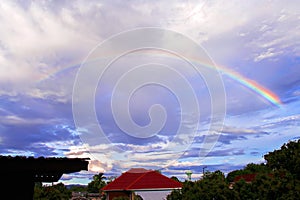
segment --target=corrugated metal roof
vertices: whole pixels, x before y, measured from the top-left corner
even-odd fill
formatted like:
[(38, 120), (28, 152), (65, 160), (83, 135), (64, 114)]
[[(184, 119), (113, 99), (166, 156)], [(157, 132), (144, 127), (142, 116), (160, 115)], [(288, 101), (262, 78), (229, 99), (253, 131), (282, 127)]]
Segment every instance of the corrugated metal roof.
[(125, 191), (123, 190), (132, 191), (139, 191), (160, 190), (170, 190), (178, 188), (178, 189), (182, 187), (181, 183), (167, 177), (163, 175), (156, 171), (143, 169), (144, 168), (133, 168), (123, 174), (112, 182), (110, 183), (101, 190), (106, 191)]

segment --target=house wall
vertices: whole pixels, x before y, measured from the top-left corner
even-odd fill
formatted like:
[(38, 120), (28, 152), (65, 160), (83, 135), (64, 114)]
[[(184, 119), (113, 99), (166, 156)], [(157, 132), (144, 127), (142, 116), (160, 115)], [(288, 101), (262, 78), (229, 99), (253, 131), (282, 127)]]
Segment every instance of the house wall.
[(130, 197), (131, 192), (125, 191), (110, 191), (112, 192), (107, 192), (107, 198), (105, 199), (109, 200), (113, 200), (113, 198), (118, 197), (122, 197), (120, 196), (125, 197), (131, 198)]

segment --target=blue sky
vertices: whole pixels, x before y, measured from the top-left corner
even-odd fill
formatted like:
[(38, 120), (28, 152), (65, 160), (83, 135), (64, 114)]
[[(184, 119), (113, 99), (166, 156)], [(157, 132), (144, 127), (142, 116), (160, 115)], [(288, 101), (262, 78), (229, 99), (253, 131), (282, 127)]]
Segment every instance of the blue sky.
[[(251, 162), (257, 163), (264, 162), (263, 155), (280, 147), (284, 143), (300, 137), (300, 17), (298, 1), (221, 1), (163, 1), (159, 2), (145, 1), (71, 1), (8, 1), (0, 3), (0, 151), (1, 155), (88, 157), (92, 158), (87, 172), (64, 175), (62, 180), (67, 183), (85, 183), (97, 172), (103, 172), (108, 176), (116, 176), (132, 167), (143, 167), (151, 169), (160, 169), (166, 175), (175, 175), (182, 179), (186, 178), (185, 171), (192, 170), (194, 179), (201, 178), (203, 166), (207, 166), (206, 170), (221, 170), (225, 173), (240, 168)], [(264, 97), (224, 73), (216, 71), (221, 79), (207, 78), (203, 67), (200, 75), (179, 57), (169, 53), (168, 45), (178, 42), (170, 39), (165, 31), (165, 38), (160, 38), (161, 45), (166, 49), (153, 52), (144, 48), (117, 58), (107, 69), (102, 77), (93, 71), (83, 74), (90, 64), (96, 72), (108, 58), (119, 55), (119, 49), (124, 45), (136, 44), (152, 35), (138, 35), (121, 44), (103, 50), (103, 44), (113, 41), (116, 34), (122, 37), (125, 31), (146, 27), (154, 27), (159, 29), (174, 31), (182, 36), (197, 43), (202, 51), (200, 57), (211, 61), (216, 67), (221, 66), (238, 74), (246, 80), (251, 80), (279, 97), (282, 103), (278, 105), (273, 104)], [(90, 120), (90, 108), (95, 114), (97, 121)], [(213, 115), (213, 109), (220, 111), (224, 118)], [(97, 131), (101, 126), (102, 134)], [(125, 93), (132, 89), (133, 93)]]

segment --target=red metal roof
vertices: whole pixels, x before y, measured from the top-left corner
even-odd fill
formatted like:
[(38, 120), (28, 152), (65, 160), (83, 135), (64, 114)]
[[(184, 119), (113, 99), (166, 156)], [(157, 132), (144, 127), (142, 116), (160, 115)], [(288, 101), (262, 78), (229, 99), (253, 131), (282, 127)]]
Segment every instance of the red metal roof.
[[(254, 181), (255, 177), (256, 179), (257, 174), (243, 174), (245, 175), (240, 175), (234, 178), (234, 182), (238, 182), (239, 180), (244, 179), (246, 183), (247, 182), (251, 182)], [(267, 174), (268, 176), (272, 178), (274, 175), (272, 174)], [(283, 175), (284, 177), (284, 174), (280, 175), (282, 176)]]
[(234, 178), (234, 182), (238, 182), (239, 180), (244, 179), (246, 183), (247, 182), (252, 182), (255, 178), (257, 174), (243, 174), (245, 175), (240, 175)]
[(182, 187), (181, 183), (167, 177), (163, 175), (156, 171), (143, 169), (141, 168), (135, 168), (126, 172), (103, 188), (101, 189), (104, 191), (122, 191), (126, 190), (130, 191), (135, 190), (163, 190), (178, 189)]

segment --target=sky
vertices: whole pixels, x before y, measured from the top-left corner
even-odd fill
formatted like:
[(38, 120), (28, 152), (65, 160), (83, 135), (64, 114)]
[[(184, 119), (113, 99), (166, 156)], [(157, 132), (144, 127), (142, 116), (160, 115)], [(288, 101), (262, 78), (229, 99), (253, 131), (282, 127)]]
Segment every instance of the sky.
[(32, 1), (1, 1), (0, 9), (0, 155), (12, 155), (81, 158), (90, 158), (89, 171), (63, 175), (60, 182), (87, 184), (95, 173), (104, 172), (106, 177), (117, 176), (133, 167), (161, 170), (166, 176), (176, 176), (182, 180), (186, 178), (185, 172), (191, 169), (193, 180), (201, 178), (203, 169), (210, 171), (220, 170), (225, 173), (242, 168), (249, 163), (264, 163), (263, 155), (278, 148), (289, 141), (300, 138), (300, 22), (299, 1), (262, 0), (252, 1), (139, 1)]

